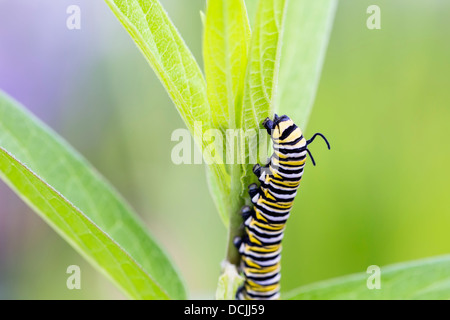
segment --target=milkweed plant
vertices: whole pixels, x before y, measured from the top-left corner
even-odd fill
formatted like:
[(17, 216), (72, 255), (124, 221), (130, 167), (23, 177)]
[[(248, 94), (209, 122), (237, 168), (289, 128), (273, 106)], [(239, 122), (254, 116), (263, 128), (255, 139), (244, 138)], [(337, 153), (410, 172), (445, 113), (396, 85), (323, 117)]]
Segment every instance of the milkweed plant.
[[(242, 233), (240, 208), (248, 203), (247, 186), (256, 180), (252, 172), (252, 154), (265, 154), (268, 146), (256, 138), (248, 138), (246, 132), (260, 132), (262, 120), (275, 114), (287, 114), (305, 131), (312, 108), (338, 0), (207, 0), (205, 12), (199, 13), (203, 23), (203, 69), (197, 62), (158, 0), (104, 0), (127, 31), (165, 88), (203, 155), (210, 192), (224, 226), (228, 231), (227, 248), (218, 282), (216, 299), (233, 299), (242, 281), (238, 268), (240, 258), (232, 240)], [(0, 93), (0, 178), (82, 256), (108, 278), (128, 297), (134, 299), (187, 299), (188, 291), (177, 268), (124, 199), (76, 150), (7, 94)], [(302, 287), (290, 292), (282, 292), (281, 299), (352, 299), (449, 298), (449, 282), (442, 281), (450, 275), (450, 257), (440, 257), (382, 268), (382, 290), (376, 290), (376, 280), (365, 272)], [(207, 135), (209, 129), (229, 139), (230, 132), (239, 132), (232, 138), (235, 144), (226, 139), (227, 156), (220, 151), (219, 140)]]

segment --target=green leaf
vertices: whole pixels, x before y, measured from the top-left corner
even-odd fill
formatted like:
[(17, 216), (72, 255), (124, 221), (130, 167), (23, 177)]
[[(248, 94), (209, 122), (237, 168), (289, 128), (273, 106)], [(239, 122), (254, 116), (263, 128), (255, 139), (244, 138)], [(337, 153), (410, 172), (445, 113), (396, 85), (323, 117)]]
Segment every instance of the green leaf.
[(245, 3), (249, 19), (250, 23), (250, 25), (253, 25), (256, 14), (258, 4), (259, 0), (245, 0)]
[[(248, 202), (248, 198), (246, 194), (247, 186), (257, 181), (251, 170), (256, 162), (265, 164), (270, 148), (269, 144), (270, 140), (264, 132), (259, 132), (263, 120), (268, 117), (273, 117), (274, 113), (289, 115), (293, 120), (301, 125), (305, 126), (314, 98), (337, 1), (332, 0), (316, 1), (294, 0), (260, 0), (258, 4), (253, 31), (246, 78), (244, 96), (244, 105), (240, 120), (241, 126), (246, 134), (240, 138), (240, 152), (243, 164), (239, 171), (241, 186), (232, 190), (231, 197), (240, 197), (241, 203)], [(239, 235), (239, 226), (242, 220), (239, 214), (232, 214), (230, 221), (231, 226), (229, 240)], [(229, 243), (229, 256), (234, 257), (236, 253)], [(251, 135), (252, 129), (255, 135)]]
[(252, 158), (249, 154), (256, 155), (260, 153), (257, 139), (261, 121), (273, 113), (274, 101), (278, 79), (279, 62), (281, 50), (281, 39), (285, 10), (285, 0), (266, 0), (259, 1), (251, 40), (244, 85), (244, 92), (243, 107), (235, 112), (237, 128), (241, 129), (241, 133), (238, 137), (238, 145), (235, 153), (238, 154), (237, 165), (231, 165), (230, 212), (230, 219), (227, 254), (227, 260), (231, 263), (237, 264), (240, 258), (232, 240), (237, 236), (242, 236), (242, 217), (239, 210), (248, 200), (245, 190), (250, 183), (256, 180), (252, 172), (253, 165), (258, 161), (258, 157)]
[(203, 46), (203, 51), (208, 97), (211, 110), (214, 128), (220, 128), (224, 134), (226, 129), (236, 129), (236, 113), (240, 113), (242, 109), (242, 101), (248, 50), (250, 38), (250, 30), (248, 22), (247, 14), (243, 0), (208, 0), (205, 30)]
[(129, 206), (92, 166), (55, 133), (20, 106), (17, 102), (0, 92), (0, 177), (62, 237), (101, 272), (109, 278), (131, 298), (142, 299), (182, 299), (186, 297), (183, 282), (170, 260), (149, 233), (146, 228)]
[(206, 169), (206, 175), (209, 191), (214, 201), (215, 205), (224, 224), (227, 228), (229, 226), (230, 206), (230, 176), (227, 174), (223, 174), (222, 179), (218, 179), (216, 174), (208, 167)]
[[(250, 30), (244, 0), (209, 0), (207, 7), (203, 49), (208, 98), (212, 112), (213, 126), (220, 129), (226, 142), (225, 147), (230, 150), (230, 140), (226, 135), (226, 130), (240, 128), (238, 120), (242, 111), (244, 85), (247, 63), (248, 50), (250, 38)], [(230, 164), (227, 169), (228, 174), (227, 179), (219, 180), (210, 175), (209, 182), (211, 193), (222, 216), (226, 217), (228, 225), (230, 215), (238, 211), (241, 203), (233, 191), (236, 185), (234, 177), (239, 175), (239, 167), (235, 164)], [(232, 150), (237, 153), (237, 146)]]
[(244, 280), (242, 276), (238, 272), (236, 266), (225, 261), (225, 265), (219, 278), (218, 284), (216, 292), (216, 300), (235, 300), (237, 290), (242, 284)]
[[(206, 93), (206, 84), (196, 61), (162, 7), (157, 0), (105, 0), (113, 12), (129, 33), (165, 87), (183, 119), (190, 130), (194, 133), (194, 121), (202, 121), (204, 130), (209, 128), (205, 127), (210, 123), (210, 113)], [(194, 138), (199, 139), (199, 135)]]
[(200, 18), (202, 23), (202, 27), (205, 28), (206, 20), (206, 16), (204, 12), (202, 11), (200, 11)]
[[(207, 8), (203, 47), (203, 51), (208, 97), (212, 115), (213, 127), (221, 130), (222, 137), (226, 137), (226, 129), (237, 129), (237, 118), (242, 109), (243, 92), (250, 36), (250, 31), (247, 14), (243, 0), (208, 0)], [(229, 165), (227, 179), (219, 180), (210, 175), (209, 182), (211, 192), (221, 215), (227, 219), (226, 224), (228, 224), (230, 213), (237, 211), (240, 203), (234, 200), (238, 199), (232, 195), (233, 189), (232, 180), (236, 165)], [(229, 139), (224, 140), (229, 143)]]
[(337, 4), (337, 0), (322, 0), (318, 1), (302, 0), (288, 1), (283, 38), (283, 44), (279, 76), (279, 88), (277, 97), (276, 108), (280, 114), (288, 115), (305, 131), (312, 108), (319, 81), (328, 42), (331, 31)]
[[(203, 133), (212, 128), (211, 113), (207, 97), (206, 84), (199, 67), (193, 56), (164, 10), (157, 0), (105, 0), (113, 12), (131, 36), (163, 84), (189, 130), (197, 143), (201, 148), (210, 173), (210, 182), (215, 185), (211, 188), (223, 194), (228, 194), (227, 182), (229, 178), (223, 161), (213, 161), (219, 159), (221, 155), (212, 156), (210, 144), (215, 145), (215, 141), (211, 142), (203, 138)], [(222, 197), (214, 197), (224, 223), (228, 225), (228, 217), (224, 209), (227, 205), (221, 202)], [(201, 125), (196, 127), (196, 122)]]
[(252, 38), (246, 80), (245, 86), (244, 107), (243, 111), (239, 117), (241, 128), (248, 129), (258, 129), (262, 120), (274, 113), (274, 100), (277, 90), (281, 48), (281, 43), (284, 26), (285, 11), (287, 0), (266, 0), (259, 2)]
[(368, 289), (367, 282), (372, 273), (360, 273), (305, 286), (282, 295), (284, 299), (307, 299), (334, 300), (359, 299), (363, 300), (374, 299), (421, 299), (450, 299), (450, 255), (436, 257), (381, 267), (380, 280), (380, 289)]
[(241, 191), (240, 197), (244, 196), (244, 191), (249, 184), (255, 180), (251, 171), (255, 161), (261, 159), (251, 159), (249, 155), (251, 151), (259, 155), (259, 146), (256, 138), (261, 127), (261, 122), (266, 118), (273, 115), (275, 108), (275, 100), (278, 83), (278, 78), (280, 62), (282, 38), (284, 27), (284, 20), (287, 0), (265, 0), (259, 2), (254, 25), (245, 84), (244, 99), (244, 106), (242, 112), (239, 116), (239, 121), (244, 132), (251, 132), (252, 130), (256, 133), (255, 138), (251, 138), (247, 140), (245, 136), (241, 136), (240, 155), (245, 158), (242, 160)]

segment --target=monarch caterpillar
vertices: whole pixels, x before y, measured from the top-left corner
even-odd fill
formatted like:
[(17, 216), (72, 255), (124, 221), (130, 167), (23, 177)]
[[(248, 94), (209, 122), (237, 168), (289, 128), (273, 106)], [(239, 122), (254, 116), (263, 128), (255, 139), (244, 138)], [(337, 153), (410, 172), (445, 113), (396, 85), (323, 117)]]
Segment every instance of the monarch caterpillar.
[(307, 151), (314, 166), (315, 162), (307, 146), (318, 136), (322, 137), (330, 150), (329, 141), (321, 134), (316, 132), (310, 140), (305, 139), (301, 131), (287, 115), (279, 117), (275, 114), (273, 121), (268, 118), (262, 123), (272, 139), (274, 152), (267, 165), (263, 167), (257, 164), (252, 168), (260, 183), (259, 187), (255, 184), (249, 185), (249, 193), (253, 207), (245, 206), (240, 210), (244, 221), (245, 235), (241, 238), (235, 238), (234, 243), (241, 255), (241, 268), (245, 278), (244, 283), (237, 291), (236, 298), (240, 300), (247, 299), (276, 299), (280, 297), (281, 242), (284, 234), (285, 224), (289, 216), (303, 173)]

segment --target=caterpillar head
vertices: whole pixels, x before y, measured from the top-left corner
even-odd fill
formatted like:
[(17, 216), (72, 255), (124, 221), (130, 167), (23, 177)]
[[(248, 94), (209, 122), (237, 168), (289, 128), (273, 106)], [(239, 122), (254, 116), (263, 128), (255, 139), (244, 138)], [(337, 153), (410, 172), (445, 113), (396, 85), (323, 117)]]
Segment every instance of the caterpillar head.
[(311, 158), (313, 165), (315, 165), (315, 162), (309, 149), (308, 150), (308, 145), (313, 142), (316, 136), (320, 136), (326, 143), (329, 150), (331, 146), (325, 136), (320, 133), (314, 134), (312, 138), (308, 140), (304, 140), (302, 132), (288, 116), (284, 115), (280, 117), (275, 113), (273, 122), (270, 118), (266, 118), (262, 123), (271, 137), (272, 137), (273, 142), (279, 144), (279, 143), (290, 144), (296, 143), (299, 139), (301, 144), (303, 140), (304, 142), (303, 146), (299, 147), (298, 151), (302, 151), (306, 150)]
[(285, 130), (293, 125), (295, 125), (293, 121), (286, 115), (282, 115), (281, 117), (276, 114), (274, 116), (273, 122), (270, 118), (266, 118), (263, 123), (263, 125), (266, 129), (269, 135), (271, 135), (273, 139), (279, 139), (282, 135), (282, 134)]

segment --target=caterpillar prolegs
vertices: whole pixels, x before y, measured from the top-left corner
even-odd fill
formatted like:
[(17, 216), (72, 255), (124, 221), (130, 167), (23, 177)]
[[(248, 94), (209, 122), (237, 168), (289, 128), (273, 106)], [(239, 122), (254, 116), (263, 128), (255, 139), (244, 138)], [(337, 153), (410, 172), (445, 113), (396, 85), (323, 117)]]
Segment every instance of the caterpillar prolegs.
[(315, 166), (314, 160), (307, 147), (317, 136), (322, 136), (330, 150), (330, 144), (322, 134), (317, 133), (309, 140), (305, 139), (301, 131), (288, 116), (284, 115), (279, 118), (276, 114), (273, 121), (268, 118), (262, 123), (272, 139), (274, 152), (266, 166), (255, 165), (253, 171), (260, 183), (259, 187), (255, 184), (249, 185), (249, 194), (254, 207), (244, 206), (241, 211), (244, 222), (245, 234), (242, 238), (237, 238), (233, 240), (241, 255), (241, 267), (244, 277), (244, 283), (237, 292), (236, 298), (240, 300), (247, 299), (276, 299), (280, 297), (281, 242), (284, 234), (285, 224), (289, 216), (303, 173), (307, 152)]

